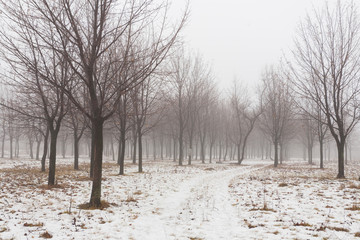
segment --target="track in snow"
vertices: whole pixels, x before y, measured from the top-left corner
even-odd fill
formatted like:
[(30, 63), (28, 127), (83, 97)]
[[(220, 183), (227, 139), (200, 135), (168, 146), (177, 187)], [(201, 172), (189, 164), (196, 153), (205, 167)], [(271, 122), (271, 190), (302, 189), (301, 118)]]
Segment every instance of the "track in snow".
[(188, 239), (192, 238), (205, 239), (229, 239), (244, 238), (243, 231), (245, 227), (242, 223), (241, 213), (236, 207), (232, 205), (229, 190), (229, 184), (234, 177), (242, 176), (265, 166), (266, 165), (264, 165), (238, 167), (234, 169), (215, 172), (199, 176), (179, 184), (179, 190), (163, 198), (159, 198), (159, 201), (154, 204), (157, 207), (150, 213), (145, 213), (135, 221), (132, 227), (143, 233), (143, 236), (131, 236), (137, 239)]

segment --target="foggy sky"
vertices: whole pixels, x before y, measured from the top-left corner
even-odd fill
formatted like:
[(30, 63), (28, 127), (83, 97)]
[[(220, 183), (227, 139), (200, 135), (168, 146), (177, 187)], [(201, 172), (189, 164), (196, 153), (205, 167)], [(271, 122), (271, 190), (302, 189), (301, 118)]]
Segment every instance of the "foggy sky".
[[(325, 4), (326, 0), (206, 0), (190, 0), (190, 19), (183, 33), (185, 40), (192, 50), (200, 52), (209, 63), (211, 63), (217, 80), (223, 88), (228, 88), (235, 77), (243, 82), (247, 83), (249, 87), (253, 87), (260, 82), (262, 70), (268, 65), (277, 64), (282, 56), (289, 55), (296, 29), (301, 19), (305, 17), (306, 13)], [(180, 12), (184, 7), (186, 0), (175, 0), (172, 7)], [(336, 2), (336, 0), (331, 0), (327, 2)]]

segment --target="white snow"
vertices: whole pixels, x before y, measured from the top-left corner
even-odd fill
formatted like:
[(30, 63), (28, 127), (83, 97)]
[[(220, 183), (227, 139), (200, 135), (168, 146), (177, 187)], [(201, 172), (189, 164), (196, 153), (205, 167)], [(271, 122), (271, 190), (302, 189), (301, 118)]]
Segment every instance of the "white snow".
[(57, 181), (61, 188), (46, 189), (47, 174), (40, 172), (40, 162), (28, 159), (18, 160), (8, 160), (0, 159), (0, 239), (39, 239), (41, 234), (47, 231), (56, 239), (223, 239), (356, 239), (355, 234), (360, 234), (360, 210), (349, 210), (360, 205), (360, 183), (357, 179), (360, 169), (358, 165), (347, 165), (346, 180), (336, 180), (336, 165), (330, 165), (324, 170), (299, 162), (290, 162), (274, 170), (270, 161), (252, 160), (245, 161), (241, 166), (227, 163), (217, 164), (204, 164), (196, 163), (191, 166), (178, 166), (172, 161), (148, 161), (144, 163), (144, 173), (137, 173), (137, 166), (127, 163), (125, 176), (118, 176), (118, 167), (114, 162), (108, 161), (104, 164), (103, 199), (109, 203), (111, 207), (101, 210), (79, 210), (78, 205), (87, 202), (90, 196), (91, 182), (88, 176), (88, 167), (86, 158), (81, 160), (82, 171), (72, 171), (72, 159), (59, 159), (57, 169)]

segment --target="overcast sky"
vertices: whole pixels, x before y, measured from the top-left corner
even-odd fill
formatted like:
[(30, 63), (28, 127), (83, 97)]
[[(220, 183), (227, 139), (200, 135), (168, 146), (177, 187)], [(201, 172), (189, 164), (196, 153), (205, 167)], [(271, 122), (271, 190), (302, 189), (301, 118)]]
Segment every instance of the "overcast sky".
[[(199, 51), (204, 57), (208, 61), (212, 64), (217, 81), (221, 83), (221, 86), (228, 87), (236, 76), (241, 81), (246, 82), (251, 87), (260, 81), (262, 71), (267, 65), (276, 64), (284, 53), (288, 54), (292, 44), (296, 27), (307, 12), (311, 12), (315, 6), (317, 8), (325, 4), (325, 0), (190, 0), (190, 9), (191, 13), (189, 22), (184, 30), (183, 34), (188, 45), (192, 50)], [(180, 11), (187, 0), (173, 0), (173, 6)]]

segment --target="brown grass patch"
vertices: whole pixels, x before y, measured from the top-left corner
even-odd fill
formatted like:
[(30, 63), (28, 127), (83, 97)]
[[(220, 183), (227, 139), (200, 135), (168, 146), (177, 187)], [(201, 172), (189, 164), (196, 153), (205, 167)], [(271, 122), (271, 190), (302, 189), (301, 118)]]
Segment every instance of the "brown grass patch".
[(339, 227), (326, 227), (331, 230), (345, 232), (349, 232), (349, 230), (345, 228)]
[(296, 226), (311, 227), (312, 225), (306, 222), (302, 221), (300, 222), (293, 222), (293, 225)]
[(273, 209), (269, 208), (266, 206), (265, 206), (261, 208), (254, 208), (249, 210), (252, 211), (264, 211), (273, 212), (277, 212)]
[(360, 237), (360, 232), (357, 232), (353, 235), (356, 237)]
[(354, 203), (351, 207), (347, 208), (345, 208), (345, 210), (358, 211), (360, 210), (360, 204), (356, 203)]
[(51, 234), (46, 231), (39, 236), (42, 238), (47, 238), (48, 239), (53, 237)]
[(92, 181), (92, 179), (88, 176), (76, 176), (74, 180), (77, 181)]
[(206, 168), (203, 170), (208, 171), (214, 171), (216, 169), (209, 167), (211, 168)]
[(133, 193), (135, 195), (141, 195), (142, 194), (141, 190), (138, 190)]
[(356, 184), (352, 183), (353, 184), (350, 184), (348, 188), (353, 189), (360, 189), (360, 184)]
[(137, 201), (132, 195), (128, 195), (126, 200), (124, 201), (127, 202), (137, 202)]
[(120, 166), (116, 163), (118, 162), (106, 162), (104, 163), (103, 164), (103, 168), (111, 168), (116, 167), (117, 168)]
[(90, 206), (90, 204), (88, 203), (86, 203), (78, 205), (78, 208), (84, 210), (95, 210), (97, 209), (102, 210), (107, 208), (111, 206), (111, 205), (115, 205), (116, 204), (111, 204), (103, 200), (102, 199), (101, 204), (99, 207)]
[(7, 231), (7, 228), (3, 227), (0, 228), (0, 233)]
[(64, 185), (56, 184), (54, 185), (43, 185), (39, 186), (39, 188), (44, 190), (59, 189), (63, 189), (67, 187)]
[(22, 225), (25, 227), (41, 227), (45, 224), (38, 222), (40, 223), (27, 223), (27, 222)]
[(281, 187), (285, 187), (289, 185), (286, 183), (281, 183), (277, 186)]

